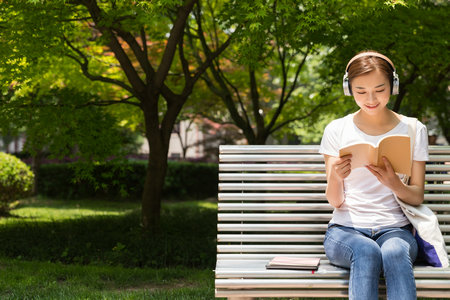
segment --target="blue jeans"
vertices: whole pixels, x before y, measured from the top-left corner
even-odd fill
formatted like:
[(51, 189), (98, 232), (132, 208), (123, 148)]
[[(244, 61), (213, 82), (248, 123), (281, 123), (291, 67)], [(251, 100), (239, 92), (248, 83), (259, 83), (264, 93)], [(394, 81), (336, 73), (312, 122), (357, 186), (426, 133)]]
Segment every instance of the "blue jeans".
[(331, 263), (338, 266), (350, 269), (349, 286), (349, 299), (378, 299), (378, 289), (380, 274), (383, 269), (387, 292), (388, 300), (407, 299), (416, 299), (416, 288), (413, 270), (413, 263), (417, 256), (417, 243), (411, 232), (412, 226), (408, 226), (375, 230), (364, 228), (356, 228), (330, 224), (324, 238), (324, 245), (326, 254)]

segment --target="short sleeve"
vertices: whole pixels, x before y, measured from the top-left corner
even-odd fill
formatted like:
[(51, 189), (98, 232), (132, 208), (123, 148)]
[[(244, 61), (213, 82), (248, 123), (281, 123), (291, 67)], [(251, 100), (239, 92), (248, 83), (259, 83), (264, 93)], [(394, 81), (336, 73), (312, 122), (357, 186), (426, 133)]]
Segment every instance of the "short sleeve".
[(319, 153), (337, 157), (339, 156), (339, 138), (338, 134), (340, 131), (338, 127), (339, 123), (338, 120), (334, 120), (325, 127), (324, 133), (322, 137), (319, 149)]
[(417, 121), (416, 133), (416, 137), (414, 149), (413, 160), (418, 161), (428, 161), (429, 159), (428, 148), (428, 135), (426, 126), (419, 121)]

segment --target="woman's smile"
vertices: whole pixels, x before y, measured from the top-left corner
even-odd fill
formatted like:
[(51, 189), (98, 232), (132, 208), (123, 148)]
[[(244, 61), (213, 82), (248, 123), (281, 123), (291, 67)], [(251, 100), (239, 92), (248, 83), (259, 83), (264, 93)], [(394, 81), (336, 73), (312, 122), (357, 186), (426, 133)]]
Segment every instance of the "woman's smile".
[(369, 109), (374, 109), (378, 107), (379, 105), (379, 103), (378, 103), (374, 105), (370, 105), (366, 104), (365, 106)]

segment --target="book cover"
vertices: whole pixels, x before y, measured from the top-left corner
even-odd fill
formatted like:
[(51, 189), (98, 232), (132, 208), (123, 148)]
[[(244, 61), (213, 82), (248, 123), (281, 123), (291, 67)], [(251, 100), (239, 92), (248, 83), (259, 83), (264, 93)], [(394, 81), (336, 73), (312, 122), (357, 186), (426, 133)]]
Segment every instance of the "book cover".
[(320, 263), (320, 258), (310, 257), (289, 257), (277, 256), (272, 259), (266, 266), (267, 269), (291, 269), (312, 270), (317, 270)]
[(365, 166), (371, 164), (380, 167), (385, 167), (382, 158), (383, 156), (387, 157), (393, 168), (396, 173), (405, 174), (411, 177), (411, 154), (410, 137), (407, 135), (391, 135), (383, 138), (376, 145), (366, 142), (358, 143), (347, 145), (339, 149), (339, 156), (341, 157), (348, 154), (352, 154), (351, 168), (353, 169)]

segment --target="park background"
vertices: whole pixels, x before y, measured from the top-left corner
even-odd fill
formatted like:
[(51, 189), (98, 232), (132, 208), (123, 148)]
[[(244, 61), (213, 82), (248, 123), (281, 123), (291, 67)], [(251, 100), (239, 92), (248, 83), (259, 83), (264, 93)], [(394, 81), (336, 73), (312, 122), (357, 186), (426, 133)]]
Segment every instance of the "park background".
[[(214, 299), (214, 277), (217, 212), (217, 157), (219, 144), (318, 144), (325, 124), (358, 109), (351, 97), (342, 96), (342, 78), (347, 61), (360, 50), (374, 49), (386, 55), (395, 63), (400, 79), (400, 94), (391, 97), (389, 105), (394, 111), (419, 118), (427, 126), (431, 143), (448, 144), (450, 138), (448, 25), (448, 1), (331, 1), (223, 0), (97, 1), (93, 0), (53, 1), (23, 0), (0, 2), (0, 75), (2, 92), (0, 98), (0, 147), (28, 164), (33, 173), (26, 195), (2, 197), (2, 206), (7, 206), (0, 220), (0, 299)], [(9, 176), (22, 176), (1, 165), (0, 185), (11, 181)]]

